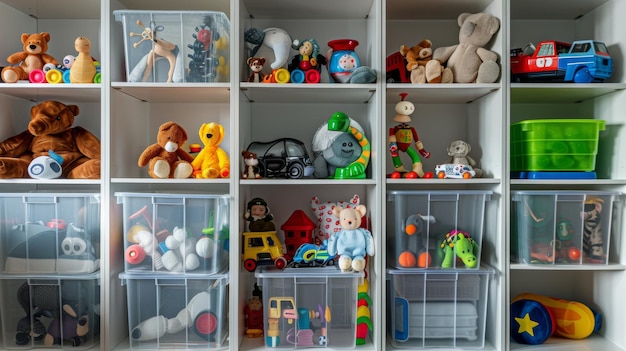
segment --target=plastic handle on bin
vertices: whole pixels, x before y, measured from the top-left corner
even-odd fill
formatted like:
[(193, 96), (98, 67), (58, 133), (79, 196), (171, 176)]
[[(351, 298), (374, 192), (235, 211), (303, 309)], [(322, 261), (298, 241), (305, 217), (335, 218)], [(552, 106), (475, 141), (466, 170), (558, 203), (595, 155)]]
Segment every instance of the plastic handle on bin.
[[(401, 319), (401, 323), (402, 329), (398, 330), (398, 329), (394, 330), (394, 338), (395, 340), (403, 342), (408, 340), (408, 332), (409, 328), (408, 323), (408, 319), (409, 307), (408, 302), (405, 298), (395, 297), (395, 303), (396, 307), (400, 305), (401, 311), (400, 315)], [(396, 315), (394, 318), (397, 323), (398, 317), (397, 313), (397, 308), (396, 310)]]

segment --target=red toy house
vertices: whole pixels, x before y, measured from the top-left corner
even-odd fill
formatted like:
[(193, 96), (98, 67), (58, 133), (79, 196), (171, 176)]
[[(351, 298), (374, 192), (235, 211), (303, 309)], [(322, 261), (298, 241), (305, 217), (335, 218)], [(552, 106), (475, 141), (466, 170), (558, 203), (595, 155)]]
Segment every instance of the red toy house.
[(284, 232), (285, 244), (288, 257), (293, 257), (297, 249), (304, 243), (313, 243), (313, 231), (316, 227), (315, 223), (301, 210), (295, 210), (286, 222), (280, 227)]

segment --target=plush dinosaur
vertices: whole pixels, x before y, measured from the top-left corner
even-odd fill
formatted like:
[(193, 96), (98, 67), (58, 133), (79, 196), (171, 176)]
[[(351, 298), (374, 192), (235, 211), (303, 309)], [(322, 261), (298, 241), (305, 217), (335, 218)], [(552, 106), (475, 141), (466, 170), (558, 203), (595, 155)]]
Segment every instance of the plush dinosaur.
[(457, 230), (451, 230), (442, 241), (440, 245), (441, 250), (438, 250), (439, 257), (441, 260), (441, 268), (450, 268), (454, 267), (454, 259), (457, 257), (465, 264), (466, 268), (476, 268), (478, 263), (478, 257), (480, 250), (480, 248), (476, 241), (472, 239), (468, 233)]

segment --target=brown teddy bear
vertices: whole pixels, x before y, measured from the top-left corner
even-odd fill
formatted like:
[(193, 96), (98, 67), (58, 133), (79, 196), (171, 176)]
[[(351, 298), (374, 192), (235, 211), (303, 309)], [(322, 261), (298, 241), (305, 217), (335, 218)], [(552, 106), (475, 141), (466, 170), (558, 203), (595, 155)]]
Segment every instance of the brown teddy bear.
[(413, 47), (402, 45), (400, 49), (400, 54), (405, 57), (407, 63), (406, 68), (410, 73), (411, 82), (415, 84), (434, 83), (451, 83), (453, 79), (451, 70), (443, 67), (440, 65), (428, 65), (432, 58), (433, 53), (432, 48), (432, 41), (425, 39)]
[(463, 13), (458, 16), (458, 23), (460, 27), (459, 38), (459, 44), (446, 47), (440, 47), (435, 50), (433, 54), (432, 67), (427, 67), (427, 71), (431, 69), (436, 72), (439, 63), (452, 70), (453, 77), (455, 83), (492, 83), (497, 81), (500, 73), (500, 67), (498, 63), (498, 54), (483, 47), (489, 43), (495, 33), (499, 30), (500, 22), (498, 18), (486, 13)]
[(171, 121), (165, 123), (160, 126), (157, 134), (157, 143), (148, 146), (141, 154), (138, 160), (138, 166), (143, 167), (149, 164), (148, 173), (152, 178), (188, 178), (192, 175), (193, 167), (191, 163), (195, 158), (180, 147), (189, 139), (187, 133), (183, 127)]
[(90, 132), (82, 127), (72, 127), (75, 117), (80, 112), (77, 105), (66, 105), (60, 102), (48, 100), (41, 103), (31, 108), (31, 119), (26, 130), (0, 143), (0, 178), (29, 178), (28, 167), (33, 159), (40, 156), (45, 156), (52, 150), (63, 158), (62, 167), (62, 176), (75, 179), (79, 178), (96, 179), (100, 178), (101, 154), (100, 141)]
[(2, 69), (1, 76), (3, 81), (7, 83), (14, 83), (20, 80), (28, 80), (30, 72), (36, 69), (43, 69), (44, 64), (51, 63), (56, 66), (60, 63), (52, 56), (46, 53), (50, 39), (50, 33), (44, 32), (31, 34), (25, 33), (21, 34), (21, 40), (23, 44), (23, 51), (14, 53), (7, 58), (8, 62), (17, 66), (9, 66)]

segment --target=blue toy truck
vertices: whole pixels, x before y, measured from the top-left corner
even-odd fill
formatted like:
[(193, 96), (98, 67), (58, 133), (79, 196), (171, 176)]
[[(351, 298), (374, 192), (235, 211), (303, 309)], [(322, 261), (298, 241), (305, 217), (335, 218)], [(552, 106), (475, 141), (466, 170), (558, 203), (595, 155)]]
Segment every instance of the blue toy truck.
[(511, 78), (513, 82), (569, 82), (582, 83), (601, 82), (610, 77), (612, 73), (613, 62), (604, 43), (592, 40), (579, 40), (571, 44), (557, 41), (546, 41), (540, 42), (536, 49), (531, 43), (525, 49), (513, 49), (510, 56), (511, 72)]

